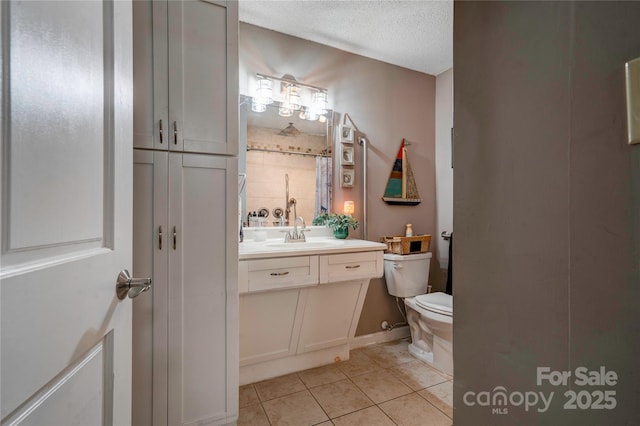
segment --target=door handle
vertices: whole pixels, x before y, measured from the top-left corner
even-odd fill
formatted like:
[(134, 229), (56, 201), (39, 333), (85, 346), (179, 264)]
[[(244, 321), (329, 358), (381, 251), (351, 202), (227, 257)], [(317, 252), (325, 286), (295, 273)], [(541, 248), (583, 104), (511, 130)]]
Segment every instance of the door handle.
[(163, 227), (159, 226), (158, 237), (158, 246), (159, 250), (162, 250), (162, 239), (163, 237), (162, 228)]
[(174, 145), (177, 145), (178, 139), (178, 135), (177, 122), (175, 121), (173, 122), (174, 132)]
[(177, 233), (175, 225), (173, 228), (173, 250), (176, 250), (177, 246)]
[(127, 296), (132, 299), (136, 297), (141, 293), (151, 289), (151, 278), (132, 278), (128, 270), (124, 268), (118, 275), (116, 285), (116, 293), (119, 300), (123, 300)]
[(163, 121), (161, 120), (159, 120), (159, 140), (160, 144), (163, 144)]

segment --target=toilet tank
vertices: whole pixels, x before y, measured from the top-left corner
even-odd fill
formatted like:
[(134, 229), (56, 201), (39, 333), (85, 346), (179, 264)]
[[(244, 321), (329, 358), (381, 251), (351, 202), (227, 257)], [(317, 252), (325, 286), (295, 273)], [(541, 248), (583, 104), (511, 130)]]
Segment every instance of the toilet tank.
[(411, 297), (426, 293), (428, 284), (430, 261), (433, 253), (428, 252), (419, 254), (401, 255), (388, 253), (384, 254), (384, 274), (389, 294), (398, 297)]

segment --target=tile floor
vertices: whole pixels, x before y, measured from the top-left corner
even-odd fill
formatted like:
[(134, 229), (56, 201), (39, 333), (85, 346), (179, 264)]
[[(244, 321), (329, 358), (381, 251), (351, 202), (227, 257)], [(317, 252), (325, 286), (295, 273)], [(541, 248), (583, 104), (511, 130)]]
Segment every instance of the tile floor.
[(358, 425), (404, 425), (437, 426), (452, 425), (452, 377), (443, 374), (410, 355), (407, 348), (408, 338), (398, 341), (352, 350), (348, 361), (303, 371), (243, 386), (240, 389), (238, 425), (290, 425), (297, 426), (310, 425), (335, 426)]

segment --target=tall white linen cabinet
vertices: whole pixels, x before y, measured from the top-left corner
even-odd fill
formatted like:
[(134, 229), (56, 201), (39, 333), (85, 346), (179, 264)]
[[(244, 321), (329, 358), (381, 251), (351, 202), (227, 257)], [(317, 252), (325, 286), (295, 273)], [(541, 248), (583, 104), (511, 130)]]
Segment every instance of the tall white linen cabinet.
[(134, 299), (133, 328), (133, 425), (215, 425), (235, 422), (238, 412), (238, 234), (238, 18), (237, 1), (163, 0), (133, 1), (134, 49), (134, 252), (133, 267), (135, 276), (152, 276), (152, 289)]

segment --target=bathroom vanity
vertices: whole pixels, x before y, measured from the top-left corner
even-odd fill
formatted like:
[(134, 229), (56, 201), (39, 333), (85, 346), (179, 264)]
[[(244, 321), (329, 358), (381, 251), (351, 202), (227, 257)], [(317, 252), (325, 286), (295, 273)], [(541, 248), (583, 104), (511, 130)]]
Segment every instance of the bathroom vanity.
[(244, 229), (245, 241), (240, 244), (239, 258), (240, 330), (240, 385), (281, 375), (349, 359), (349, 342), (354, 336), (370, 280), (383, 275), (383, 251), (387, 245), (363, 240), (336, 240), (326, 227), (308, 227), (307, 242), (285, 243), (282, 231), (291, 227), (261, 228), (260, 236), (264, 241), (255, 241), (253, 229)]

